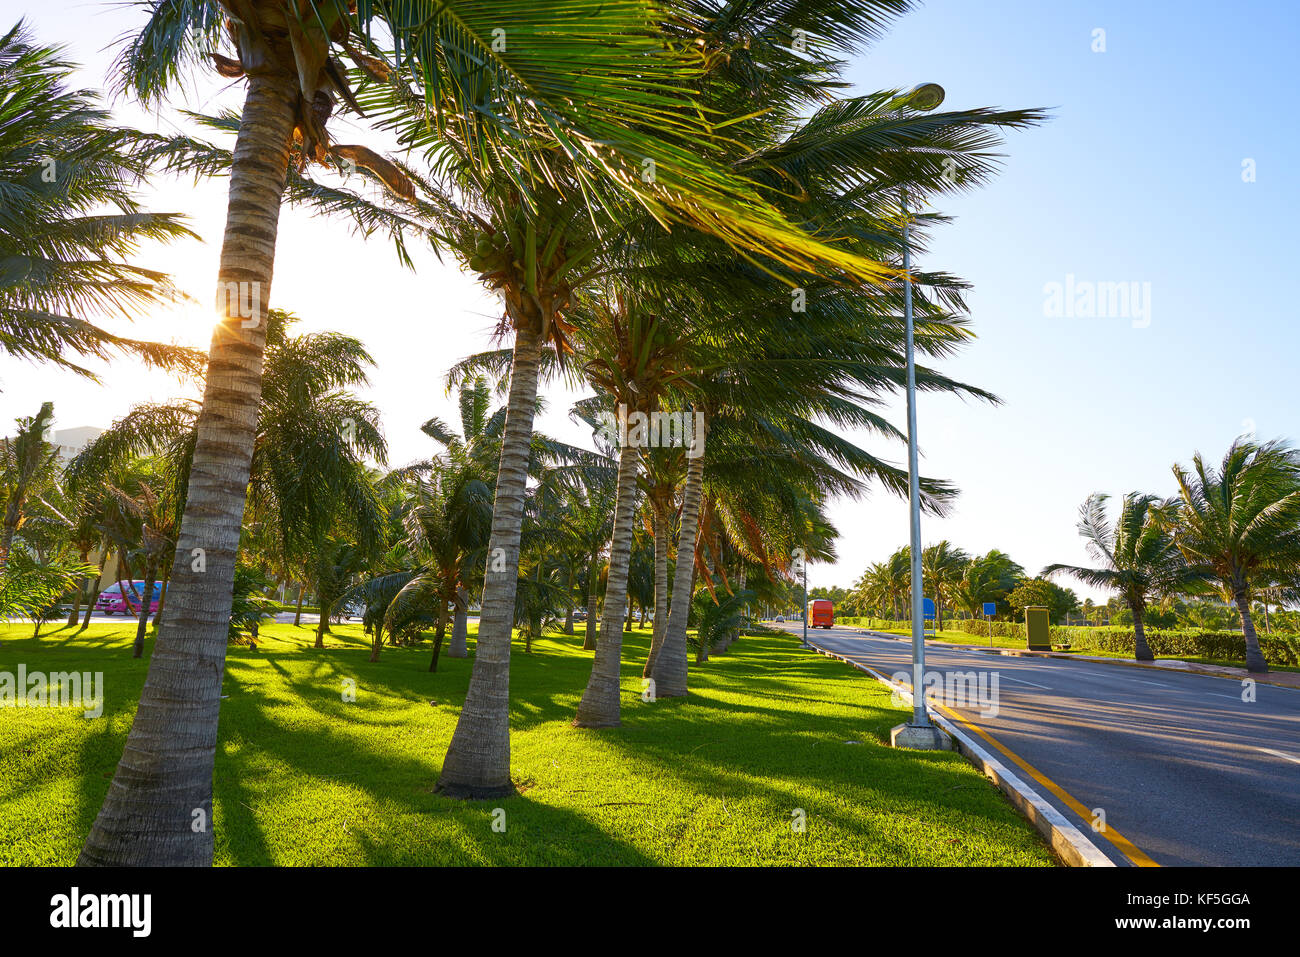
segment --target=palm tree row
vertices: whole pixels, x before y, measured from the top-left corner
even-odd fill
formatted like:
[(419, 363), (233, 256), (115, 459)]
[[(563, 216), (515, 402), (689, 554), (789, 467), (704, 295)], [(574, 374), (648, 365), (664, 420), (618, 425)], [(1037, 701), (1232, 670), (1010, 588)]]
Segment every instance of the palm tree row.
[[(553, 597), (580, 579), (588, 602), (604, 589), (592, 668), (574, 723), (592, 729), (618, 724), (622, 631), (629, 600), (653, 601), (657, 633), (647, 671), (660, 698), (688, 693), (688, 625), (696, 608), (699, 657), (734, 637), (737, 609), (790, 575), (795, 552), (832, 555), (834, 533), (823, 512), (831, 496), (906, 489), (906, 472), (846, 440), (838, 430), (863, 429), (899, 439), (876, 406), (904, 383), (900, 189), (914, 202), (981, 184), (995, 168), (999, 131), (1037, 123), (1037, 111), (918, 112), (898, 90), (842, 98), (841, 58), (910, 6), (905, 0), (791, 4), (451, 0), (417, 16), (409, 5), (313, 3), (311, 18), (283, 0), (160, 0), (122, 56), (122, 87), (147, 103), (160, 102), (197, 61), (247, 83), (229, 152), (183, 137), (152, 143), (146, 160), (178, 171), (229, 176), (230, 199), (217, 279), (219, 315), (207, 362), (202, 403), (153, 410), (172, 427), (141, 451), (173, 461), (179, 510), (166, 607), (125, 755), (82, 854), (82, 863), (207, 864), (212, 858), (212, 831), (192, 828), (195, 811), (209, 816), (220, 685), (238, 557), (254, 545), (267, 565), (317, 567), (318, 588), (339, 602), (360, 588), (376, 601), (376, 646), (431, 613), (437, 625), (477, 587), (482, 610), (469, 690), (437, 784), (444, 795), (484, 797), (509, 793), (509, 660), (516, 626), (533, 635)], [(386, 510), (376, 485), (357, 481), (359, 456), (383, 457), (374, 436), (272, 448), (262, 440), (276, 406), (306, 394), (276, 387), (277, 324), (269, 305), (279, 212), (284, 199), (347, 215), (367, 234), (383, 230), (409, 265), (409, 242), (456, 255), (501, 300), (503, 350), (482, 359), (506, 385), (491, 466), (450, 446), (426, 470), (398, 477)], [(661, 446), (622, 431), (597, 454), (540, 461), (533, 427), (541, 381), (554, 375), (595, 393), (584, 415), (675, 417), (692, 425), (691, 445)], [(941, 359), (968, 341), (961, 282), (945, 274), (916, 274), (919, 354)], [(408, 151), (394, 158), (332, 140), (328, 120), (338, 104), (397, 134)], [(923, 365), (919, 387), (993, 398)], [(356, 168), (361, 189), (314, 179), (311, 165)], [(925, 506), (940, 511), (954, 490), (927, 478)], [(915, 243), (943, 217), (924, 212), (910, 218)], [(338, 502), (362, 507), (339, 528)], [(349, 451), (312, 462), (318, 446)], [(793, 34), (812, 37), (811, 51), (790, 44)], [(376, 423), (355, 407), (357, 428)]]

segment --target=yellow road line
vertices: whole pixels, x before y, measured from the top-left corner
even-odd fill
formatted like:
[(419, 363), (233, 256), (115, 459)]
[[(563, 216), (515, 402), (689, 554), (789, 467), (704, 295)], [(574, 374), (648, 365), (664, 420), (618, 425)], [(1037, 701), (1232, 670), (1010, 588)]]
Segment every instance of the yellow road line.
[[(1090, 823), (1093, 813), (1068, 792), (984, 730), (969, 720), (939, 703), (927, 698), (927, 704), (941, 711), (951, 719), (963, 724), (990, 744), (1038, 783), (1063, 802), (1083, 820)], [(1107, 839), (1133, 864), (1140, 867), (1157, 867), (1162, 866), (1107, 823), (1104, 830), (1097, 832)], [(899, 682), (911, 692), (911, 682)]]
[[(1091, 811), (1061, 787), (1004, 745), (987, 732), (959, 714), (936, 702), (929, 702), (931, 706), (937, 708), (948, 717), (961, 723), (977, 734), (1014, 763), (1037, 783), (1052, 793), (1085, 821), (1091, 821), (1093, 816)], [(1159, 867), (1160, 865), (1107, 823), (1099, 833), (1108, 840), (1127, 858), (1135, 865), (1141, 867)]]

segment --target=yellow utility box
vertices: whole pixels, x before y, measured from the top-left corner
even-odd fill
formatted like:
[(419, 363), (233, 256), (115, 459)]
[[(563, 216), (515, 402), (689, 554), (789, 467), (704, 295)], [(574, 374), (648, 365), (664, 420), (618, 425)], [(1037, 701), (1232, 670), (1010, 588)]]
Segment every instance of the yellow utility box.
[(1027, 647), (1031, 650), (1051, 651), (1049, 608), (1037, 606), (1027, 606), (1025, 610), (1025, 622), (1027, 638)]

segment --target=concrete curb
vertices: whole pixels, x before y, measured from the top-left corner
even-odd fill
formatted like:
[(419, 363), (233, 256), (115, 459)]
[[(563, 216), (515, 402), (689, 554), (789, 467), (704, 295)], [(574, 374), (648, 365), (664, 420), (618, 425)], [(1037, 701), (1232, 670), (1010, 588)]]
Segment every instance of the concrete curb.
[[(983, 654), (1016, 657), (1050, 658), (1147, 669), (1169, 674), (1193, 674), (1201, 676), (1221, 678), (1239, 683), (1244, 678), (1251, 678), (1257, 683), (1296, 690), (1300, 690), (1295, 684), (1259, 676), (1241, 669), (1235, 669), (1239, 674), (1210, 671), (1193, 664), (1177, 668), (1119, 658), (1112, 658), (1057, 652), (1031, 651), (1027, 649), (993, 648), (977, 645), (963, 645), (926, 639), (927, 647), (932, 647), (975, 652)], [(864, 629), (856, 629), (859, 633), (873, 637), (910, 642), (910, 638)]]
[[(1074, 825), (1032, 788), (954, 723), (939, 713), (931, 713), (932, 720), (951, 736), (955, 744), (955, 749), (999, 787), (1019, 811), (1044, 835), (1052, 849), (1067, 867), (1116, 867), (1114, 863)], [(897, 685), (871, 668), (813, 644), (812, 649), (825, 656), (842, 661), (866, 673), (910, 703), (913, 695), (904, 686)]]

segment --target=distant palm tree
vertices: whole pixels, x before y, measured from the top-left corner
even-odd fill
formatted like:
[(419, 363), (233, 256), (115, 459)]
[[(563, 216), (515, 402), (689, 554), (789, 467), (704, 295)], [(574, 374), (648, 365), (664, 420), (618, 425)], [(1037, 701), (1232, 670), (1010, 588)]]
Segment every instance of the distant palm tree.
[(133, 658), (142, 658), (149, 616), (152, 611), (152, 596), (162, 566), (175, 547), (175, 537), (179, 527), (179, 511), (173, 498), (165, 493), (160, 494), (142, 480), (133, 494), (110, 486), (109, 491), (118, 501), (123, 511), (131, 517), (133, 526), (138, 531), (139, 549), (144, 584), (138, 614), (137, 631), (133, 647)]
[(0, 570), (0, 620), (22, 617), (35, 619), (34, 636), (38, 636), (41, 622), (61, 596), (92, 572), (92, 568), (63, 552), (42, 559), (30, 553), (25, 544), (19, 544), (12, 550), (9, 563)]
[(1096, 569), (1062, 564), (1052, 564), (1043, 569), (1043, 577), (1063, 572), (1088, 585), (1116, 593), (1132, 612), (1134, 625), (1135, 659), (1141, 661), (1155, 660), (1145, 640), (1144, 617), (1148, 603), (1153, 598), (1185, 591), (1204, 581), (1205, 571), (1188, 565), (1175, 544), (1166, 523), (1168, 504), (1151, 495), (1132, 492), (1125, 496), (1117, 521), (1112, 525), (1106, 516), (1105, 508), (1108, 496), (1101, 493), (1092, 494), (1080, 508), (1077, 529), (1086, 542), (1089, 553), (1103, 564)]
[(973, 558), (962, 572), (962, 577), (953, 590), (953, 597), (973, 617), (982, 616), (984, 604), (1004, 601), (1020, 579), (1024, 577), (1024, 569), (1005, 553), (992, 548), (987, 554)]
[(1293, 579), (1300, 562), (1300, 454), (1279, 440), (1260, 444), (1238, 438), (1226, 452), (1219, 467), (1206, 466), (1199, 453), (1194, 457), (1191, 472), (1177, 465), (1173, 470), (1181, 494), (1177, 509), (1171, 511), (1170, 526), (1178, 548), (1188, 561), (1208, 568), (1223, 590), (1224, 597), (1237, 604), (1246, 645), (1247, 670), (1262, 673), (1269, 669), (1261, 651), (1250, 608), (1251, 596), (1262, 586)]
[(865, 610), (879, 611), (882, 618), (887, 617), (886, 611), (896, 615), (896, 603), (891, 605), (892, 596), (890, 586), (888, 565), (884, 562), (874, 562), (869, 565), (866, 570), (854, 584), (852, 591), (853, 600)]
[(614, 513), (614, 490), (612, 481), (586, 483), (571, 490), (568, 502), (560, 518), (562, 531), (566, 538), (566, 547), (573, 549), (582, 562), (587, 614), (583, 646), (584, 650), (595, 650), (598, 644), (599, 630), (599, 585), (604, 573), (604, 553), (611, 539)]
[(943, 540), (922, 550), (922, 566), (924, 579), (928, 590), (933, 592), (936, 612), (936, 630), (943, 631), (943, 609), (945, 601), (954, 597), (970, 560), (969, 554)]
[(697, 633), (691, 643), (696, 647), (696, 663), (707, 661), (710, 651), (730, 640), (748, 620), (747, 607), (756, 595), (752, 590), (740, 589), (734, 594), (719, 596), (717, 600), (703, 592), (695, 598), (698, 624)]
[(149, 170), (146, 135), (110, 126), (110, 115), (89, 91), (67, 88), (76, 67), (55, 48), (36, 46), (22, 22), (0, 37), (0, 74), (4, 79), (4, 94), (0, 99), (0, 194), (4, 195), (0, 231), (0, 353), (40, 362), (49, 362), (80, 375), (95, 378), (77, 359), (129, 353), (155, 365), (194, 369), (197, 357), (193, 350), (121, 337), (89, 321), (101, 317), (132, 318), (139, 312), (172, 298), (172, 288), (164, 274), (129, 262), (141, 244), (193, 237), (180, 215), (142, 211), (132, 189)]
[(324, 635), (328, 632), (330, 619), (341, 612), (340, 600), (358, 584), (365, 568), (367, 556), (356, 544), (336, 535), (328, 535), (320, 542), (315, 558), (309, 567), (310, 579), (318, 597), (319, 614), (314, 648), (324, 649)]
[(386, 623), (390, 631), (415, 609), (427, 607), (436, 626), (434, 648), (429, 671), (435, 671), (447, 624), (448, 607), (456, 605), (472, 581), (487, 545), (492, 509), (492, 489), (470, 461), (453, 458), (435, 462), (437, 468), (414, 484), (413, 498), (405, 517), (408, 548), (423, 564), (394, 597), (386, 615)]
[(0, 504), (3, 508), (3, 519), (0, 525), (0, 572), (4, 567), (16, 536), (26, 520), (29, 502), (52, 486), (58, 473), (57, 447), (44, 440), (53, 418), (53, 404), (45, 401), (35, 416), (17, 419), (18, 433), (12, 438), (0, 439)]
[[(373, 550), (385, 521), (365, 459), (386, 460), (387, 448), (374, 407), (348, 390), (368, 383), (367, 368), (374, 362), (359, 340), (333, 331), (293, 336), (294, 314), (272, 309), (268, 315), (262, 406), (259, 411), (244, 510), (252, 524), (267, 532), (258, 539), (262, 548), (274, 551), (280, 565), (295, 565), (314, 558), (320, 538), (334, 531), (341, 516), (364, 550)], [(136, 406), (75, 456), (66, 470), (71, 490), (87, 496), (112, 470), (125, 468), (138, 456), (157, 455), (168, 464), (171, 497), (183, 508), (197, 442), (200, 408), (190, 399)]]
[[(645, 308), (635, 297), (621, 294), (594, 309), (575, 331), (575, 349), (584, 362), (583, 371), (589, 383), (603, 394), (615, 416), (649, 415), (661, 411), (662, 396), (683, 376), (678, 361), (684, 343), (671, 323), (652, 309)], [(591, 673), (573, 722), (577, 727), (611, 727), (620, 724), (620, 679), (623, 621), (627, 608), (628, 587), (635, 526), (635, 509), (642, 458), (649, 453), (649, 436), (623, 435), (621, 428), (614, 444), (619, 444), (614, 518), (600, 642), (596, 649)]]

